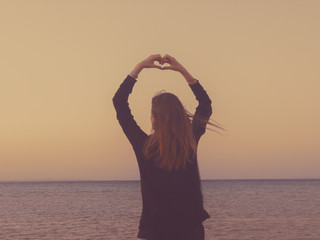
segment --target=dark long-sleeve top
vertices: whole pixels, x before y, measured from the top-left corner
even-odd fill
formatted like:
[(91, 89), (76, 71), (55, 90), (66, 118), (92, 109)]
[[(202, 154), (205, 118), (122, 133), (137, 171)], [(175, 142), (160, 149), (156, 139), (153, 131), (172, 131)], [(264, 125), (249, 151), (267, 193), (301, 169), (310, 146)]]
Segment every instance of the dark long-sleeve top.
[[(143, 145), (150, 135), (148, 135), (138, 126), (131, 113), (128, 102), (128, 98), (137, 80), (128, 74), (113, 97), (113, 103), (116, 111), (116, 115), (122, 129), (133, 148), (139, 167), (142, 198), (142, 211), (139, 226), (138, 238), (146, 238), (154, 236), (158, 231), (168, 231), (171, 229), (186, 229), (202, 222), (211, 217), (205, 209), (204, 210), (199, 170), (196, 156), (193, 163), (188, 163), (186, 169), (173, 170), (169, 172), (154, 165), (152, 159), (145, 159), (143, 152)], [(198, 102), (195, 115), (209, 120), (212, 113), (211, 100), (197, 79), (195, 84), (188, 84), (195, 96)], [(201, 122), (194, 118), (192, 122), (192, 128), (197, 144), (200, 138), (205, 132), (206, 124)]]

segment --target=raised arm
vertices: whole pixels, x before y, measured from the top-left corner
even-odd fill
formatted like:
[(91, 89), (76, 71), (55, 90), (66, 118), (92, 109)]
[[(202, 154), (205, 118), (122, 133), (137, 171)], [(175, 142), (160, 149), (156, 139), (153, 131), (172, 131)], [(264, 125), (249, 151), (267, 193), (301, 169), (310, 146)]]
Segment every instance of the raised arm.
[(198, 80), (194, 79), (191, 75), (187, 70), (185, 70), (180, 73), (184, 76), (195, 96), (197, 101), (198, 101), (198, 105), (196, 109), (192, 123), (193, 132), (195, 136), (197, 142), (198, 142), (201, 136), (205, 133), (206, 127), (206, 122), (204, 121), (200, 121), (199, 118), (207, 121), (208, 120), (212, 114), (212, 105), (211, 107), (212, 102), (208, 95)]
[(146, 135), (143, 131), (137, 124), (133, 116), (129, 107), (128, 99), (129, 95), (132, 91), (132, 89), (137, 80), (132, 77), (128, 74), (127, 76), (121, 84), (117, 91), (116, 92), (112, 100), (116, 111), (116, 115), (120, 125), (123, 131), (127, 137), (132, 146), (134, 146), (137, 141), (142, 138)]
[(132, 146), (134, 147), (136, 143), (142, 140), (142, 139), (148, 135), (139, 127), (134, 118), (129, 107), (128, 98), (132, 91), (133, 87), (137, 81), (136, 79), (141, 71), (145, 68), (161, 68), (161, 66), (156, 65), (152, 62), (159, 60), (161, 58), (160, 54), (158, 55), (152, 55), (137, 64), (133, 69), (127, 76), (121, 84), (119, 88), (116, 92), (112, 100), (116, 111), (116, 115), (122, 129)]
[[(198, 102), (198, 105), (196, 109), (192, 123), (193, 132), (198, 143), (201, 136), (205, 133), (206, 127), (206, 122), (212, 114), (212, 108), (211, 104), (212, 102), (204, 89), (197, 79), (194, 78), (176, 59), (169, 55), (164, 55), (162, 63), (168, 63), (171, 65), (163, 67), (163, 69), (169, 69), (177, 71), (181, 73), (184, 77), (189, 85), (195, 96)], [(201, 122), (199, 119), (205, 120)]]

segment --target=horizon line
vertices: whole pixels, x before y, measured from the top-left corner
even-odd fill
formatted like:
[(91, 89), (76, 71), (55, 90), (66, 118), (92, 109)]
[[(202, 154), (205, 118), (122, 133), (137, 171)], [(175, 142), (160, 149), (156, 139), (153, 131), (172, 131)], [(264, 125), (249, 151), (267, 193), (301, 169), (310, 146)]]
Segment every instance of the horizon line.
[[(0, 180), (0, 183), (17, 182), (107, 182), (136, 181), (140, 181), (140, 179), (27, 179), (23, 180)], [(235, 181), (262, 180), (320, 180), (320, 178), (315, 178), (312, 177), (308, 178), (226, 178), (206, 179), (199, 179), (202, 181)]]

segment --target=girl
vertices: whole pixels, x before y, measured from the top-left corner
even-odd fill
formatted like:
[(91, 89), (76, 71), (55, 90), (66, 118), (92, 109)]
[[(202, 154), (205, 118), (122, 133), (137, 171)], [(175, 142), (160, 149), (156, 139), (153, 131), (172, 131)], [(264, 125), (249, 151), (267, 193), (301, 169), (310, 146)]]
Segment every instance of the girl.
[[(197, 160), (197, 146), (200, 138), (205, 132), (207, 123), (216, 127), (222, 128), (208, 121), (212, 113), (211, 100), (199, 82), (172, 56), (166, 55), (162, 58), (160, 54), (150, 56), (137, 64), (131, 73), (126, 77), (113, 97), (113, 103), (116, 111), (117, 117), (122, 129), (132, 146), (136, 156), (139, 168), (142, 198), (142, 210), (137, 238), (151, 240), (204, 240), (204, 232), (203, 221), (211, 217), (203, 207), (203, 200)], [(152, 132), (149, 136), (138, 126), (131, 113), (128, 102), (128, 97), (137, 81), (138, 75), (143, 68), (157, 68), (163, 70), (169, 69), (179, 72), (183, 75), (199, 103), (194, 116), (185, 110), (178, 97), (171, 93), (161, 93), (152, 98), (151, 120), (152, 124)], [(155, 60), (161, 64), (168, 63), (171, 65), (162, 67), (154, 64)], [(189, 116), (193, 119), (191, 123)]]

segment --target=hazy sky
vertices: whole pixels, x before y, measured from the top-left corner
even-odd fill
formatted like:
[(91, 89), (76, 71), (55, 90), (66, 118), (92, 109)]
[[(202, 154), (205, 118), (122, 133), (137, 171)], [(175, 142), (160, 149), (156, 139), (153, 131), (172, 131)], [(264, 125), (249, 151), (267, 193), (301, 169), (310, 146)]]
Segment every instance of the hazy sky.
[[(198, 157), (201, 179), (253, 178), (320, 178), (320, 91), (320, 1), (275, 0), (271, 1), (175, 1), (171, 0), (153, 1), (146, 0), (84, 1), (41, 1), (2, 1), (0, 3), (0, 114), (0, 180), (12, 180), (139, 179), (139, 171), (133, 150), (118, 123), (112, 101), (112, 97), (121, 83), (137, 63), (152, 54), (171, 54), (198, 79), (213, 101), (213, 118), (229, 130), (224, 137), (208, 130), (200, 140)], [(194, 112), (197, 105), (195, 97), (182, 76), (177, 72), (168, 70), (144, 69), (140, 74), (128, 101), (136, 121), (148, 135), (151, 129), (150, 117), (151, 99), (157, 91), (164, 90), (176, 94), (190, 112)]]

